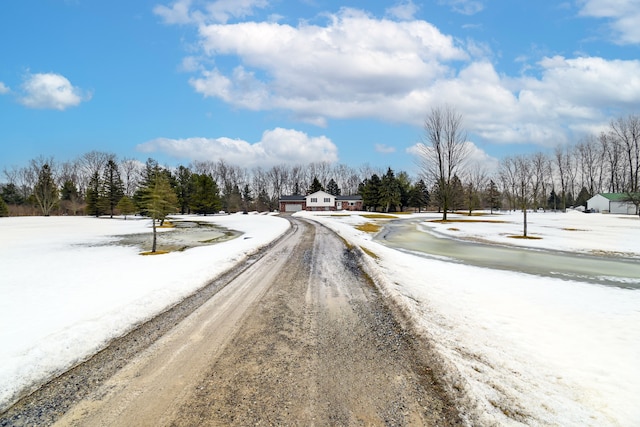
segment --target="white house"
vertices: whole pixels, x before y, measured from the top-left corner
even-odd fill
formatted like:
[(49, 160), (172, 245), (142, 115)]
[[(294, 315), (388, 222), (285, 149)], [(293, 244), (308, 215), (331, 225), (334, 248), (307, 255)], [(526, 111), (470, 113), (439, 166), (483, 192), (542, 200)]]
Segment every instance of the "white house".
[(587, 200), (587, 209), (596, 212), (618, 214), (629, 214), (634, 215), (638, 213), (637, 208), (632, 202), (628, 201), (628, 195), (625, 193), (600, 193)]
[(335, 203), (336, 196), (330, 194), (323, 191), (318, 191), (309, 195), (305, 196), (307, 210), (317, 211), (320, 210), (330, 210), (335, 209), (336, 204)]
[(344, 196), (335, 196), (324, 191), (318, 191), (305, 196), (299, 195), (282, 196), (279, 201), (281, 212), (294, 212), (302, 210), (313, 211), (357, 210), (362, 210), (362, 197), (358, 195)]

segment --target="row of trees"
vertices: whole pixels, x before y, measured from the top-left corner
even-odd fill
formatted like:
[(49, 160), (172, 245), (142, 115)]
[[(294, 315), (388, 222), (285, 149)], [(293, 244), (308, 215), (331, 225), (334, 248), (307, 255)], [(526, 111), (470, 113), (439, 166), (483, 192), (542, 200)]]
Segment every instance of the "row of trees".
[(433, 108), (425, 118), (423, 139), (418, 156), (420, 175), (414, 180), (405, 172), (372, 168), (367, 165), (355, 168), (340, 164), (318, 163), (292, 166), (284, 165), (249, 170), (223, 161), (198, 161), (175, 168), (163, 167), (150, 158), (145, 164), (132, 159), (118, 160), (113, 154), (95, 151), (87, 153), (73, 161), (58, 163), (52, 158), (39, 157), (30, 161), (28, 165), (4, 170), (5, 184), (0, 186), (0, 215), (44, 214), (91, 215), (146, 213), (145, 196), (160, 176), (175, 196), (174, 210), (178, 212), (207, 214), (223, 210), (229, 212), (255, 210), (264, 211), (277, 209), (280, 195), (309, 193), (322, 188), (333, 194), (361, 194), (366, 209), (384, 211), (433, 208), (443, 213), (443, 220), (450, 211), (484, 209), (525, 209), (530, 208), (561, 209), (584, 204), (589, 197), (600, 192), (625, 192), (633, 200), (638, 193), (640, 162), (640, 117), (633, 115), (612, 121), (608, 130), (597, 136), (590, 136), (574, 145), (557, 147), (553, 152), (507, 157), (501, 160), (499, 170), (490, 175), (481, 165), (469, 163), (469, 149), (462, 117), (452, 106)]
[[(510, 209), (521, 209), (524, 213), (524, 236), (527, 232), (526, 214), (529, 208), (543, 208), (564, 209), (571, 205), (584, 205), (592, 195), (602, 192), (625, 193), (628, 200), (640, 207), (639, 181), (640, 161), (640, 117), (635, 115), (611, 120), (609, 129), (596, 136), (590, 136), (573, 146), (558, 146), (551, 156), (542, 152), (504, 158), (495, 177), (491, 180), (479, 165), (468, 165), (469, 147), (462, 125), (462, 116), (449, 106), (433, 108), (424, 121), (424, 140), (420, 150), (420, 156), (423, 174), (434, 184), (434, 191), (445, 221), (449, 209), (458, 209), (458, 203), (466, 202), (471, 212), (483, 189), (486, 198), (493, 209), (494, 202), (501, 198)], [(501, 184), (502, 197), (498, 196), (496, 181)], [(460, 176), (464, 177), (468, 184), (460, 184)]]

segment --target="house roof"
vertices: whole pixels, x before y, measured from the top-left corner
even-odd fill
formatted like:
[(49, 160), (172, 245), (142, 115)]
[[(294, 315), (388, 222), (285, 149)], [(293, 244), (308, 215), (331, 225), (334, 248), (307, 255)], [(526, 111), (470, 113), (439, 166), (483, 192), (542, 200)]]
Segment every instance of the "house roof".
[(342, 196), (336, 196), (336, 200), (341, 201), (355, 201), (362, 200), (362, 197), (359, 195), (348, 195), (344, 196), (340, 195)]
[(611, 201), (628, 201), (629, 197), (629, 194), (625, 193), (600, 193), (600, 195), (606, 198)]
[(305, 201), (305, 196), (301, 195), (282, 195), (279, 200), (282, 201)]

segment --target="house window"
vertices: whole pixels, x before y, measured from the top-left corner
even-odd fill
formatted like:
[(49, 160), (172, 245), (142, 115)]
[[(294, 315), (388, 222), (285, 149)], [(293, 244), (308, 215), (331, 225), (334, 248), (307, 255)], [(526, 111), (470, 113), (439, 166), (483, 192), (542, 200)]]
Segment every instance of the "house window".
[(311, 202), (314, 203), (318, 202), (317, 201), (317, 198), (311, 198)]
[(330, 198), (324, 198), (324, 202), (327, 203), (331, 202), (330, 201)]

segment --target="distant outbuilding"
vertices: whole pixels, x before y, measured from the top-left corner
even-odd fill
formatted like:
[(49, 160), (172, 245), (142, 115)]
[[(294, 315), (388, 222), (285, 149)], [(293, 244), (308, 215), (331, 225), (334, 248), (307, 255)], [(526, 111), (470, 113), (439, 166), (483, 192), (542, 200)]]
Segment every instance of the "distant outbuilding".
[(626, 193), (599, 193), (587, 200), (587, 209), (592, 212), (619, 214), (625, 214), (634, 215), (638, 214), (638, 209), (632, 201), (629, 201), (629, 195)]

